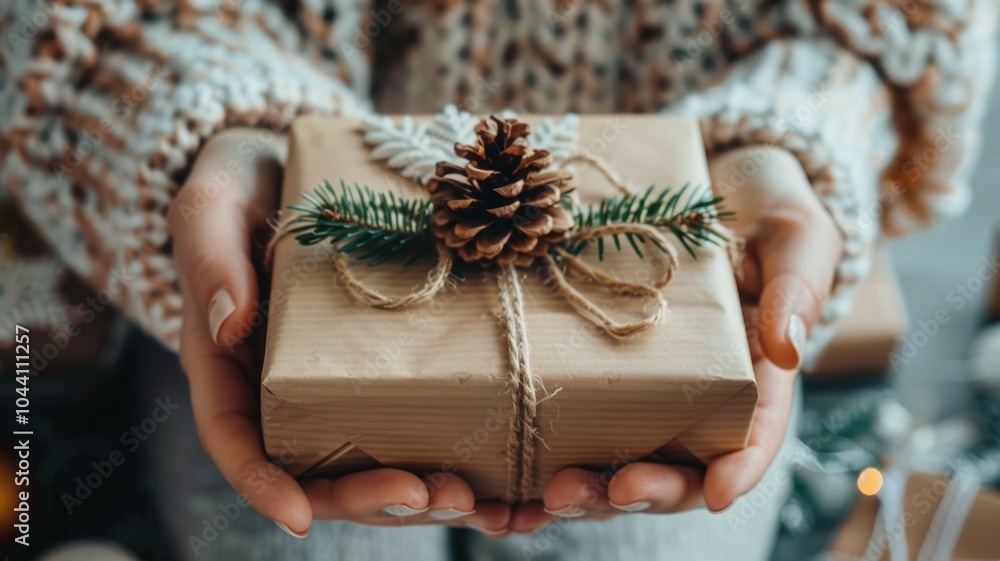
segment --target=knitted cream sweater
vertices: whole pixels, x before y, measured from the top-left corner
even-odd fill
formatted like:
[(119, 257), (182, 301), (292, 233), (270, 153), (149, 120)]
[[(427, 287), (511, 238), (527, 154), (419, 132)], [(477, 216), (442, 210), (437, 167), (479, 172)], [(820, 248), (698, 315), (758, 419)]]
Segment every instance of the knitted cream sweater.
[[(372, 0), (4, 0), (0, 5), (0, 178), (65, 261), (100, 288), (116, 274), (131, 279), (118, 294), (120, 306), (169, 347), (176, 346), (182, 305), (164, 215), (203, 141), (224, 128), (240, 125), (283, 127), (298, 113), (357, 114), (374, 109), (384, 112), (429, 112), (452, 102), (473, 113), (506, 107), (533, 112), (681, 112), (700, 116), (709, 153), (752, 142), (779, 146), (795, 154), (848, 238), (835, 292), (824, 313), (824, 326), (846, 313), (854, 284), (867, 273), (870, 246), (881, 233), (902, 234), (963, 210), (969, 203), (968, 175), (977, 150), (979, 122), (995, 56), (997, 0)], [(737, 188), (743, 178), (714, 178), (720, 190)], [(823, 345), (828, 330), (816, 329), (812, 348)]]

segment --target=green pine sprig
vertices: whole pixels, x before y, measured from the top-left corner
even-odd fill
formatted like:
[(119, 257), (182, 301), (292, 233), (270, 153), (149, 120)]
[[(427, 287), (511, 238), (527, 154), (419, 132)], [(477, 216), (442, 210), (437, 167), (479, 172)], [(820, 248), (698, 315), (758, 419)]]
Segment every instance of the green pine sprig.
[[(576, 212), (575, 217), (576, 228), (588, 228), (619, 224), (645, 224), (669, 230), (677, 238), (692, 257), (697, 258), (694, 248), (707, 244), (720, 245), (729, 240), (718, 228), (719, 223), (731, 218), (735, 213), (721, 208), (722, 197), (713, 196), (710, 188), (699, 187), (691, 188), (688, 183), (675, 192), (670, 188), (657, 189), (652, 184), (644, 192), (633, 194), (620, 194)], [(631, 247), (640, 258), (645, 257), (639, 245), (648, 241), (640, 234), (623, 234)], [(578, 254), (588, 245), (589, 241), (582, 241), (568, 248), (571, 253)], [(599, 259), (604, 260), (604, 238), (596, 239)], [(614, 235), (613, 240), (616, 250), (622, 251), (621, 235)], [(653, 242), (662, 252), (666, 250)], [(683, 196), (690, 190), (690, 197)]]
[(430, 200), (398, 198), (393, 192), (377, 192), (367, 187), (356, 184), (349, 186), (341, 179), (339, 190), (326, 181), (311, 194), (302, 193), (309, 205), (294, 205), (289, 208), (300, 213), (291, 223), (299, 225), (289, 230), (302, 245), (311, 245), (325, 241), (339, 245), (338, 250), (343, 253), (352, 254), (370, 266), (378, 265), (393, 257), (401, 255), (408, 257), (403, 266), (411, 265), (433, 245), (429, 222), (432, 205)]
[[(433, 204), (430, 200), (398, 197), (393, 192), (377, 192), (367, 187), (356, 184), (349, 186), (341, 179), (338, 189), (326, 181), (311, 194), (302, 194), (310, 205), (294, 205), (289, 208), (298, 212), (289, 231), (303, 245), (311, 245), (326, 241), (339, 245), (338, 250), (374, 266), (397, 256), (405, 257), (404, 267), (414, 263), (433, 246), (434, 238), (430, 228), (430, 220)], [(614, 196), (600, 203), (574, 212), (575, 228), (579, 229), (619, 224), (645, 224), (669, 230), (693, 257), (697, 257), (694, 248), (707, 244), (722, 245), (727, 239), (717, 226), (735, 213), (720, 208), (721, 197), (715, 197), (708, 188), (694, 188), (688, 197), (689, 184), (674, 192), (671, 188), (658, 189), (652, 185), (642, 193)], [(626, 233), (612, 236), (616, 249), (622, 251), (621, 235), (625, 237), (631, 247), (640, 258), (645, 257), (640, 246), (648, 242), (643, 235)], [(581, 241), (568, 248), (571, 253), (579, 254), (590, 241)], [(605, 239), (596, 239), (599, 260), (604, 258)], [(465, 277), (457, 259), (452, 274), (460, 279)], [(667, 250), (651, 241), (661, 251)]]

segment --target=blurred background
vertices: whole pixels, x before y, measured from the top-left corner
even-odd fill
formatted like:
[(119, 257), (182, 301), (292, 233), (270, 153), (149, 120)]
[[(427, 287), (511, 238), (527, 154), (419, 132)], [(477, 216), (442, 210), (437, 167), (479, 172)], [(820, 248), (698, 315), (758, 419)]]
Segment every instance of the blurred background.
[[(1000, 317), (1000, 286), (996, 269), (1000, 238), (1000, 91), (996, 86), (984, 126), (983, 153), (973, 180), (976, 200), (967, 215), (925, 234), (890, 244), (874, 276), (815, 372), (805, 377), (804, 415), (799, 429), (805, 452), (797, 454), (793, 494), (785, 506), (774, 561), (804, 561), (823, 552), (849, 515), (858, 494), (858, 477), (864, 468), (882, 466), (890, 457), (917, 456), (919, 468), (950, 474), (958, 464), (973, 470), (989, 485), (1000, 484), (1000, 330), (989, 322)], [(150, 491), (151, 451), (156, 449), (157, 403), (138, 394), (140, 378), (180, 375), (176, 357), (138, 331), (51, 256), (30, 225), (22, 219), (0, 185), (0, 398), (5, 410), (18, 396), (13, 378), (13, 324), (32, 326), (31, 429), (31, 540), (34, 552), (47, 551), (47, 559), (79, 559), (83, 553), (59, 553), (58, 545), (81, 540), (114, 544), (122, 558), (165, 560), (176, 558)], [(15, 502), (12, 473), (17, 470), (12, 441), (0, 444), (0, 532), (3, 544), (11, 544)], [(189, 422), (190, 411), (179, 410), (180, 422)], [(94, 559), (111, 559), (107, 549)]]

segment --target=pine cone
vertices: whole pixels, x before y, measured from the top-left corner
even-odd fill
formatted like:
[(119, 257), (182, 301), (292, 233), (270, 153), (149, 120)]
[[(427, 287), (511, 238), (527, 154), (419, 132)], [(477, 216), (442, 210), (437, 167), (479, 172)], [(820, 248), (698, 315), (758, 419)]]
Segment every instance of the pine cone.
[(448, 247), (456, 248), (459, 257), (467, 262), (529, 265), (536, 257), (545, 255), (551, 244), (561, 242), (573, 224), (572, 214), (561, 204), (561, 196), (573, 190), (571, 175), (563, 171), (542, 171), (552, 163), (548, 151), (530, 149), (526, 138), (530, 133), (530, 126), (514, 119), (502, 120), (494, 115), (475, 126), (479, 141), (473, 146), (455, 144), (456, 155), (468, 160), (464, 167), (444, 162), (437, 163), (436, 176), (428, 183), (434, 206), (431, 222), (433, 231)]

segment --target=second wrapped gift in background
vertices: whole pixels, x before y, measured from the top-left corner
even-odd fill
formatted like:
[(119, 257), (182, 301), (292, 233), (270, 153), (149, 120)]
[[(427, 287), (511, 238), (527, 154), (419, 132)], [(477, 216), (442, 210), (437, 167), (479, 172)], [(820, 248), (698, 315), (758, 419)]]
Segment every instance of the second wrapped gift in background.
[[(518, 259), (520, 266), (464, 264), (460, 281), (448, 274), (447, 287), (400, 310), (374, 297), (358, 297), (358, 284), (382, 295), (412, 294), (437, 283), (434, 249), (408, 268), (397, 258), (375, 265), (334, 253), (331, 243), (302, 244), (289, 234), (275, 243), (271, 304), (262, 387), (262, 422), (267, 452), (295, 476), (332, 476), (383, 466), (420, 473), (455, 472), (470, 483), (478, 499), (524, 500), (538, 498), (550, 477), (562, 467), (617, 468), (637, 459), (698, 465), (745, 446), (757, 396), (732, 266), (726, 248), (706, 242), (689, 253), (668, 227), (662, 238), (677, 246), (675, 275), (656, 298), (623, 295), (629, 285), (655, 286), (670, 261), (656, 240), (636, 232), (587, 244), (578, 267), (556, 256)], [(478, 126), (479, 119), (453, 110), (436, 117), (398, 120), (304, 119), (294, 122), (281, 206), (300, 205), (320, 185), (345, 181), (349, 189), (332, 188), (347, 201), (355, 183), (408, 200), (427, 200), (442, 159), (463, 167), (470, 180), (490, 164), (453, 148), (455, 143), (474, 145), (486, 138), (508, 146), (502, 135), (528, 131), (498, 119)], [(689, 185), (684, 196), (710, 184), (700, 132), (694, 120), (676, 117), (569, 117), (558, 119), (524, 118), (533, 128), (518, 143), (550, 152), (540, 173), (571, 171), (572, 180), (553, 179), (585, 206), (623, 214), (599, 202), (616, 196), (614, 182), (626, 184), (636, 192)], [(649, 328), (636, 333), (608, 333), (595, 313), (622, 323), (650, 317)], [(442, 217), (432, 227), (473, 237), (483, 225), (455, 224)], [(456, 263), (478, 247), (492, 255), (500, 250), (487, 243), (458, 249)], [(521, 174), (532, 155), (528, 148), (514, 148), (526, 160), (504, 173)], [(555, 232), (563, 216), (553, 208), (543, 233)], [(636, 212), (639, 198), (617, 195), (616, 201)], [(437, 247), (458, 246), (454, 233)], [(529, 206), (540, 198), (520, 196), (519, 204)], [(522, 247), (542, 247), (545, 236)], [(680, 197), (676, 210), (694, 204)], [(631, 246), (634, 241), (645, 258), (639, 259)], [(609, 274), (625, 284), (608, 283)]]

